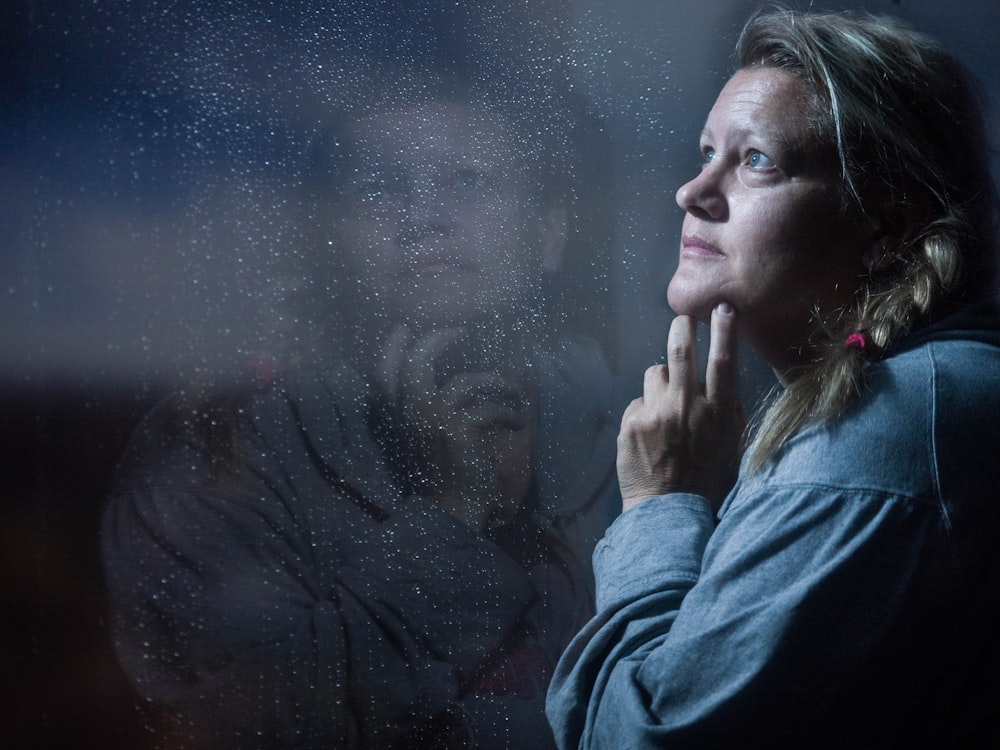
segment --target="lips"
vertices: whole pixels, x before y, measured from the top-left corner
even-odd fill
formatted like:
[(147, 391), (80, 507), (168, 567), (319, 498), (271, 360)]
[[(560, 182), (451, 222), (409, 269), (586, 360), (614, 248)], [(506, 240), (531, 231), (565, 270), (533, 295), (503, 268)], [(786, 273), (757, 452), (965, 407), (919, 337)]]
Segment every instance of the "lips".
[(724, 257), (725, 254), (715, 246), (699, 237), (688, 235), (683, 235), (681, 242), (681, 250), (682, 254), (692, 255), (702, 257)]

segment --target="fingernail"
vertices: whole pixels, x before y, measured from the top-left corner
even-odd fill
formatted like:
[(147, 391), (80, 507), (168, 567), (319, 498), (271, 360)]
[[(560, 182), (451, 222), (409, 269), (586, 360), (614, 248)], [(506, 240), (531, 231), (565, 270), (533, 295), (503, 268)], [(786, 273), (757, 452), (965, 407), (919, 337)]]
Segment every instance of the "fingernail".
[(727, 315), (732, 314), (733, 310), (732, 306), (727, 302), (721, 302), (717, 305), (716, 309), (719, 313)]

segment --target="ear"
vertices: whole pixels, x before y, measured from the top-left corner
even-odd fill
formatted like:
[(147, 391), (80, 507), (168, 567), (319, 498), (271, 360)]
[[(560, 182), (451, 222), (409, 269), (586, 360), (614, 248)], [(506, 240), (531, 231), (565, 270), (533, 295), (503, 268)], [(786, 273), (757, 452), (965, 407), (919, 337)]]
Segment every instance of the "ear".
[(888, 238), (884, 232), (877, 230), (872, 235), (861, 257), (863, 267), (869, 273), (876, 273), (886, 269), (893, 263), (896, 253)]
[(872, 273), (884, 270), (892, 265), (899, 256), (917, 236), (925, 220), (926, 212), (922, 205), (912, 202), (907, 202), (905, 195), (902, 202), (884, 201), (877, 215), (871, 218), (873, 231), (867, 247), (862, 255), (862, 262), (867, 270)]
[(542, 269), (548, 273), (554, 273), (562, 267), (568, 238), (568, 212), (565, 205), (559, 204), (545, 209), (541, 221), (541, 228)]

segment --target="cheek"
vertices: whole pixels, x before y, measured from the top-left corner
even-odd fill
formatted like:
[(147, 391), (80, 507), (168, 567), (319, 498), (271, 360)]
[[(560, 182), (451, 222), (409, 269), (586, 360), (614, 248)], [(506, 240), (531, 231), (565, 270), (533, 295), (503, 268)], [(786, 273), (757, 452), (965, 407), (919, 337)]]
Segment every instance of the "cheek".
[(472, 248), (479, 256), (482, 267), (496, 267), (515, 274), (520, 269), (541, 269), (542, 243), (541, 221), (537, 216), (527, 216), (524, 212), (513, 207), (507, 211), (501, 208), (477, 213), (466, 222)]
[(498, 200), (470, 206), (462, 213), (462, 223), (481, 236), (511, 236), (525, 233), (525, 229), (529, 224), (528, 212), (524, 208), (509, 200)]
[(782, 262), (776, 262), (768, 271), (775, 280), (775, 290), (781, 298), (798, 300), (812, 309), (818, 307), (821, 312), (826, 314), (848, 301), (860, 284), (861, 270), (852, 253), (851, 237), (844, 232), (844, 227), (836, 225), (820, 226), (797, 236), (795, 244), (787, 248)]
[(390, 273), (398, 266), (400, 259), (394, 238), (395, 230), (385, 222), (349, 219), (342, 222), (334, 233), (332, 249), (339, 255), (342, 266), (347, 274), (361, 278), (366, 278), (375, 274)]
[(804, 194), (762, 204), (743, 227), (760, 257), (770, 259), (775, 265), (794, 268), (807, 272), (835, 268), (853, 253), (858, 241), (858, 224), (839, 212), (840, 199), (827, 188), (805, 189)]
[[(863, 270), (861, 261), (867, 235), (861, 225), (840, 214), (831, 215), (828, 208), (824, 206), (816, 209), (812, 214), (812, 219), (805, 221), (795, 234), (799, 239), (797, 243), (797, 250), (801, 258), (800, 264), (805, 272), (811, 269), (817, 274), (822, 274), (839, 279), (857, 277)], [(825, 207), (827, 212), (823, 213)]]

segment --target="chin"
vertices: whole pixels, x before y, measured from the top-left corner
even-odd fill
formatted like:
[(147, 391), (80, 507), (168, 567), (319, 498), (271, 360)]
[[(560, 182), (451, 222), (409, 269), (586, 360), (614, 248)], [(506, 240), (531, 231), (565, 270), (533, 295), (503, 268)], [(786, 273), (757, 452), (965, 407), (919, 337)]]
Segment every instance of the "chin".
[(702, 322), (709, 322), (712, 309), (722, 300), (702, 294), (702, 290), (690, 287), (675, 275), (667, 288), (667, 303), (676, 315), (689, 315)]

